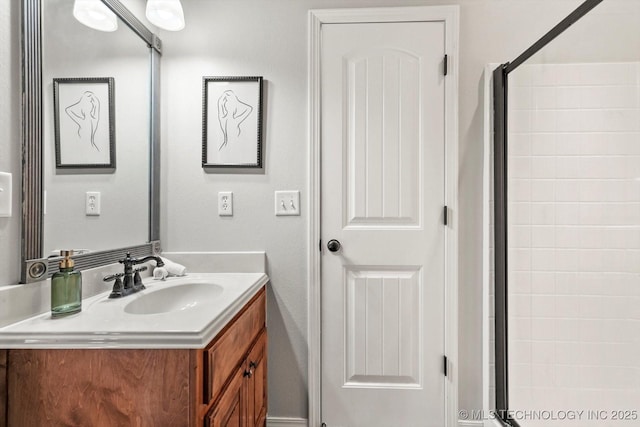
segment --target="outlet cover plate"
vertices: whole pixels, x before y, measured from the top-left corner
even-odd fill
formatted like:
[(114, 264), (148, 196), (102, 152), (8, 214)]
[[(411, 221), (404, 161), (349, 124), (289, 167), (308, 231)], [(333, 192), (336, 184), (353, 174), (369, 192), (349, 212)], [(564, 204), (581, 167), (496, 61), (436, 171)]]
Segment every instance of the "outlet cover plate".
[(275, 191), (275, 216), (300, 216), (300, 191)]
[(0, 217), (12, 217), (12, 174), (8, 173), (0, 172)]
[(99, 216), (101, 213), (101, 192), (86, 192), (86, 216)]
[(218, 216), (233, 216), (233, 192), (227, 191), (223, 192), (218, 192)]

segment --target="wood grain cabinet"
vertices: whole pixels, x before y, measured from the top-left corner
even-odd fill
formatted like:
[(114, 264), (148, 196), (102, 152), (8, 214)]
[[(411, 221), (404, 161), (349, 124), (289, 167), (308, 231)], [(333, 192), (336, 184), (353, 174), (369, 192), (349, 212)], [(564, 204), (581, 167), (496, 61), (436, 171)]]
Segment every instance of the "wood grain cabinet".
[(204, 349), (94, 349), (60, 350), (3, 350), (0, 359), (0, 364), (5, 366), (5, 381), (0, 381), (0, 385), (7, 394), (6, 405), (1, 405), (0, 426), (5, 419), (8, 427), (37, 426), (73, 426), (206, 427), (264, 427), (266, 423), (267, 397), (267, 368), (266, 295), (263, 287)]

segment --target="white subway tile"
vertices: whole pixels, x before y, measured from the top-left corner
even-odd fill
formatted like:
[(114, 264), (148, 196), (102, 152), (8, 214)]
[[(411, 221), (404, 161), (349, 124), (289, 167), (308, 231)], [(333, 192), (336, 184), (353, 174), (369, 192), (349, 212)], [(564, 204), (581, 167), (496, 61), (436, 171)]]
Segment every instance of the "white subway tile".
[(508, 189), (508, 200), (515, 202), (523, 202), (531, 200), (531, 181), (527, 179), (512, 179), (509, 184)]
[(638, 108), (638, 86), (633, 86), (586, 86), (580, 88), (581, 107), (585, 109), (629, 109)]
[[(556, 387), (555, 372), (554, 365), (550, 364), (531, 364), (532, 386), (543, 387)], [(548, 408), (552, 406), (547, 406)]]
[(527, 271), (513, 271), (509, 277), (509, 293), (515, 293), (530, 294), (532, 285), (531, 272)]
[(531, 341), (531, 362), (535, 364), (554, 364), (556, 360), (556, 353), (555, 342), (551, 341)]
[(559, 111), (547, 110), (538, 110), (530, 112), (530, 130), (533, 132), (556, 132), (558, 129), (559, 114), (558, 116)]
[(531, 201), (538, 202), (549, 202), (555, 200), (555, 180), (532, 179), (530, 184), (531, 195), (530, 193)]
[(509, 318), (509, 335), (508, 340), (531, 340), (531, 318), (519, 317), (514, 317), (510, 315)]
[(531, 110), (535, 105), (534, 100), (533, 89), (528, 86), (514, 86), (510, 88), (508, 95), (508, 101), (509, 111), (510, 115), (513, 110)]
[(582, 320), (578, 318), (570, 318), (565, 315), (565, 306), (561, 304), (567, 298), (557, 298), (558, 319), (556, 319), (556, 353), (557, 363), (580, 363), (579, 352), (571, 353), (578, 350)]
[(555, 224), (556, 218), (556, 205), (552, 203), (533, 203), (530, 210), (531, 224), (538, 225), (551, 225)]
[(530, 66), (531, 79), (530, 80), (532, 86), (556, 86), (557, 84), (559, 74), (557, 70), (552, 67), (544, 65), (536, 65), (538, 64)]
[(578, 224), (580, 219), (580, 204), (576, 203), (554, 203), (555, 217), (555, 223), (559, 225), (570, 225)]
[[(555, 118), (556, 131), (561, 132), (579, 132), (584, 131), (583, 124), (585, 120), (584, 116), (588, 112), (584, 110), (557, 110), (552, 112)], [(532, 130), (536, 130), (534, 126)]]
[(564, 156), (556, 158), (556, 178), (582, 178), (584, 175), (582, 168), (581, 170), (580, 158), (573, 156)]
[(565, 86), (557, 87), (556, 96), (557, 94), (557, 107), (560, 109), (577, 109), (581, 108), (581, 104), (582, 88), (580, 87)]
[(564, 133), (558, 135), (557, 139), (556, 150), (556, 154), (559, 156), (576, 156), (581, 155), (584, 150), (585, 133)]
[(578, 388), (583, 386), (583, 369), (581, 366), (569, 365), (556, 365), (556, 383), (558, 387)]
[(556, 301), (555, 296), (551, 295), (532, 295), (530, 298), (530, 309), (532, 318), (550, 318), (559, 317), (556, 309)]
[(576, 272), (579, 268), (579, 257), (580, 251), (573, 249), (557, 249), (555, 252), (556, 267), (556, 271)]
[(533, 88), (532, 96), (533, 100), (533, 108), (537, 110), (553, 110), (557, 109), (558, 102), (557, 101), (556, 86), (547, 86), (545, 87), (537, 87)]
[(556, 267), (556, 252), (552, 249), (531, 249), (531, 261), (530, 263), (531, 269), (538, 271), (554, 271)]
[[(574, 271), (572, 272), (554, 272), (556, 287), (556, 295), (572, 295), (581, 294), (582, 292), (578, 278), (578, 273)], [(537, 272), (532, 272), (533, 275)]]
[(554, 133), (531, 133), (531, 154), (537, 156), (551, 156), (556, 154), (556, 142), (558, 135)]
[(508, 157), (508, 173), (510, 178), (526, 179), (532, 176), (532, 157)]
[(532, 124), (532, 114), (530, 110), (516, 110), (512, 111), (509, 111), (508, 120), (508, 128), (509, 132), (520, 133), (530, 132)]
[(555, 178), (556, 170), (556, 158), (552, 156), (543, 156), (539, 157), (531, 157), (531, 162), (527, 165), (531, 169), (527, 172), (530, 172), (529, 176), (533, 178), (550, 179)]
[(531, 386), (531, 365), (528, 363), (513, 363), (509, 365), (509, 380), (514, 382), (523, 387), (527, 386)]
[(540, 271), (532, 271), (530, 274), (531, 285), (530, 290), (531, 294), (536, 295), (538, 294), (543, 295), (554, 295), (556, 292), (556, 277), (554, 272)]
[(531, 203), (527, 202), (508, 202), (508, 216), (510, 224), (517, 225), (529, 225), (531, 221)]
[[(556, 299), (557, 306), (561, 312), (561, 317), (565, 319), (576, 320), (578, 323), (582, 317), (582, 313), (580, 301), (581, 297), (576, 295), (569, 296), (559, 295)], [(565, 337), (568, 332), (572, 332), (576, 335), (571, 340), (575, 341), (579, 340), (579, 329), (572, 331), (564, 330), (561, 336)], [(567, 324), (567, 326), (577, 327), (579, 328), (579, 322), (578, 325), (572, 324), (574, 325)], [(560, 333), (557, 337), (561, 337)]]
[(512, 226), (509, 233), (510, 246), (515, 247), (521, 248), (525, 248), (530, 247), (532, 243), (531, 234), (531, 227), (527, 226)]
[(555, 234), (556, 243), (555, 248), (564, 248), (568, 249), (575, 248), (579, 248), (580, 246), (581, 231), (579, 228), (571, 226), (558, 226), (554, 228)]
[(509, 132), (508, 155), (511, 156), (527, 156), (531, 155), (531, 134), (527, 132), (528, 133), (521, 133)]
[(509, 343), (509, 359), (515, 364), (527, 364), (531, 363), (532, 351), (532, 345), (531, 341), (513, 341)]
[(532, 248), (548, 248), (552, 249), (556, 247), (555, 240), (556, 235), (554, 226), (536, 226), (531, 228), (531, 236), (530, 240)]
[(512, 249), (510, 248), (508, 252), (509, 261), (511, 268), (515, 271), (526, 271), (531, 270), (531, 250), (527, 249)]

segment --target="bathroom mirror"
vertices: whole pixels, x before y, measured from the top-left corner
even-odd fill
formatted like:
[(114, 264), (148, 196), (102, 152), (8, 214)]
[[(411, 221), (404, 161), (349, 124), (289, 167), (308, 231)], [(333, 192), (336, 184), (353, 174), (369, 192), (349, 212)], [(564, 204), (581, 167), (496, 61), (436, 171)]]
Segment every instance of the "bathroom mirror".
[(23, 0), (23, 86), (25, 102), (23, 108), (23, 200), (22, 284), (45, 279), (57, 270), (57, 249), (73, 249), (81, 253), (74, 257), (77, 269), (86, 269), (115, 262), (128, 250), (135, 257), (159, 251), (159, 121), (158, 77), (161, 42), (132, 12), (144, 13), (144, 0), (99, 0), (117, 16), (118, 29), (111, 32), (98, 31), (81, 24), (73, 15), (75, 0)]

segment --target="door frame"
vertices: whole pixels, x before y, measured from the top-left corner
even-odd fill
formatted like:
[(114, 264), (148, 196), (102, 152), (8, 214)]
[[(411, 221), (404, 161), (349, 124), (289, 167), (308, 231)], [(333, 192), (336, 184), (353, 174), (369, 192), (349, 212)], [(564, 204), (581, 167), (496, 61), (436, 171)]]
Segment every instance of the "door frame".
[(308, 255), (307, 260), (308, 284), (308, 427), (321, 427), (321, 253), (319, 248), (321, 216), (321, 136), (320, 132), (321, 118), (321, 89), (320, 85), (321, 71), (321, 30), (323, 23), (406, 22), (440, 21), (445, 23), (445, 50), (448, 57), (448, 72), (445, 82), (445, 203), (448, 208), (448, 222), (445, 233), (445, 337), (444, 348), (449, 362), (447, 368), (448, 374), (445, 380), (445, 419), (447, 427), (458, 426), (458, 249), (457, 245), (458, 213), (458, 64), (459, 5), (449, 6), (430, 6), (310, 10), (308, 14), (308, 125), (309, 138), (308, 167)]

